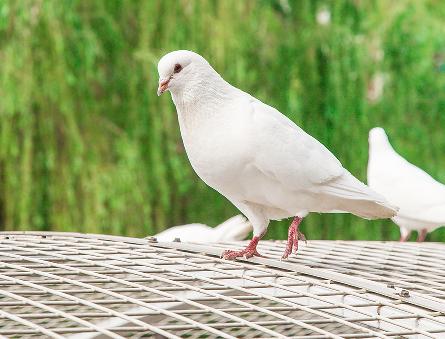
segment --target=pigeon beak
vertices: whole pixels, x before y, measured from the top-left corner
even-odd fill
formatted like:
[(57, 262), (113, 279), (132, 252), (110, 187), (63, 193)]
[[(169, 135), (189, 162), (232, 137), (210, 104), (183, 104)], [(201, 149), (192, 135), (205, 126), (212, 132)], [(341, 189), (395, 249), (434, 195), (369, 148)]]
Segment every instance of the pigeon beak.
[(158, 90), (157, 91), (157, 95), (159, 96), (163, 93), (168, 89), (168, 85), (170, 80), (170, 78), (166, 78), (168, 79), (160, 79), (159, 84)]

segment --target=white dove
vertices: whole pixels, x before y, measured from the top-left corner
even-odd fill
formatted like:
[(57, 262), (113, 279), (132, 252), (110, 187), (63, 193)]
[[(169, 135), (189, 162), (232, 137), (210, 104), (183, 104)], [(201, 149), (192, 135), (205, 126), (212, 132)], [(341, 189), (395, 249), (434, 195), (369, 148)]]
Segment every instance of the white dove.
[(206, 225), (196, 223), (171, 227), (156, 235), (155, 236), (158, 241), (174, 241), (177, 237), (182, 242), (211, 243), (223, 242), (240, 240), (244, 240), (245, 238), (252, 229), (251, 224), (240, 214), (229, 219), (215, 227), (210, 227)]
[(419, 231), (417, 241), (423, 241), (428, 233), (436, 228), (445, 224), (445, 186), (435, 180), (427, 173), (410, 163), (398, 154), (392, 147), (385, 132), (382, 128), (377, 127), (370, 130), (369, 135), (369, 154), (367, 180), (370, 187), (384, 196), (392, 203), (400, 207), (398, 214), (391, 219), (400, 227), (401, 236), (400, 241), (406, 241), (413, 230)]
[(202, 56), (190, 51), (181, 50), (169, 53), (161, 58), (158, 64), (159, 79), (158, 96), (169, 89), (177, 111), (181, 134), (187, 155), (193, 168), (202, 180), (227, 198), (248, 218), (253, 227), (253, 238), (245, 249), (238, 251), (225, 251), (222, 256), (227, 259), (259, 255), (256, 248), (261, 237), (265, 234), (270, 220), (294, 217), (288, 232), (288, 239), (283, 258), (287, 258), (292, 251), (296, 252), (299, 238), (304, 238), (298, 230), (301, 219), (310, 212), (328, 212), (336, 210), (346, 211), (365, 218), (389, 218), (395, 216), (396, 208), (388, 204), (382, 196), (376, 193), (344, 169), (338, 159), (324, 146), (275, 109), (226, 82)]

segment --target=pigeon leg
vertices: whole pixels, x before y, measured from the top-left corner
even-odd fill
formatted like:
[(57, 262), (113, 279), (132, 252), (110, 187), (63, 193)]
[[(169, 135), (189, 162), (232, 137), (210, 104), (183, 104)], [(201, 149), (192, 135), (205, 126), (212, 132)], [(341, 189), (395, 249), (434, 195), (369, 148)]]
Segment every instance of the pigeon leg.
[(243, 257), (247, 259), (252, 257), (255, 256), (263, 256), (258, 253), (258, 252), (256, 248), (258, 244), (259, 241), (264, 234), (266, 232), (264, 232), (258, 236), (254, 236), (245, 249), (239, 251), (231, 250), (227, 250), (222, 253), (221, 257), (224, 259), (231, 260), (235, 259), (239, 257)]
[(306, 238), (303, 233), (298, 230), (300, 224), (303, 219), (299, 217), (294, 217), (293, 221), (289, 227), (288, 234), (288, 239), (286, 248), (284, 253), (282, 257), (282, 259), (287, 259), (290, 254), (292, 253), (292, 249), (294, 249), (294, 253), (296, 253), (298, 249), (298, 240), (304, 240), (307, 244)]
[(425, 239), (428, 232), (427, 229), (422, 229), (418, 234), (417, 242), (423, 242)]
[(406, 242), (409, 238), (411, 233), (412, 232), (404, 228), (400, 228), (401, 234), (400, 240), (398, 241), (402, 242)]

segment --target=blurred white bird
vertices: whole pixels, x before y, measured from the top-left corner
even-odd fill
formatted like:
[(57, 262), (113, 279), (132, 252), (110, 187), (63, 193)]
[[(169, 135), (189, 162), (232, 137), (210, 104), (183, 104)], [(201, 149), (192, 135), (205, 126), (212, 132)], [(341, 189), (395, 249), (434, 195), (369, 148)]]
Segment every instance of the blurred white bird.
[(435, 180), (427, 173), (410, 163), (402, 157), (392, 148), (384, 129), (378, 127), (370, 130), (369, 135), (369, 154), (367, 179), (369, 186), (387, 198), (391, 203), (400, 207), (398, 214), (391, 219), (400, 227), (401, 236), (400, 241), (406, 241), (413, 230), (419, 231), (418, 241), (423, 241), (428, 233), (440, 226), (445, 225), (445, 186)]
[(190, 224), (171, 227), (160, 233), (155, 236), (158, 241), (173, 241), (177, 238), (179, 238), (181, 242), (212, 243), (233, 241), (240, 240), (244, 240), (252, 229), (251, 224), (241, 215), (237, 215), (227, 220), (216, 227), (212, 227), (202, 224)]
[(397, 211), (382, 196), (376, 193), (349, 173), (329, 150), (278, 111), (226, 82), (200, 55), (189, 51), (175, 51), (166, 55), (158, 62), (159, 79), (158, 96), (169, 89), (177, 111), (181, 133), (186, 151), (192, 166), (201, 179), (231, 201), (249, 220), (253, 226), (254, 236), (248, 246), (241, 251), (225, 251), (222, 257), (229, 259), (259, 255), (256, 249), (259, 240), (266, 231), (270, 220), (295, 217), (289, 228), (287, 245), (283, 258), (296, 251), (299, 240), (305, 237), (297, 230), (302, 218), (310, 212), (328, 212), (336, 210), (346, 211), (368, 219), (393, 217)]

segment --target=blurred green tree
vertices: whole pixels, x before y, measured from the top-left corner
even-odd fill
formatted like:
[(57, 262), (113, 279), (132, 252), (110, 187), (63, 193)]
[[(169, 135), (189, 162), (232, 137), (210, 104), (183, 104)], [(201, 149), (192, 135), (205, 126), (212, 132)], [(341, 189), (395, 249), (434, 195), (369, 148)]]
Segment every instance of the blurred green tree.
[[(192, 171), (181, 143), (174, 106), (168, 96), (157, 98), (157, 61), (164, 53), (178, 49), (191, 49), (205, 56), (225, 79), (279, 109), (332, 150), (351, 172), (365, 182), (367, 155), (367, 131), (377, 125), (386, 128), (393, 144), (405, 157), (445, 183), (445, 71), (445, 2), (436, 0), (418, 1), (351, 1), (222, 0), (218, 1), (154, 0), (125, 1), (113, 0), (0, 0), (0, 230), (57, 230), (144, 236), (175, 224), (190, 222), (217, 223), (238, 212), (229, 202), (202, 183)], [(350, 215), (314, 215), (305, 220), (303, 228), (309, 238), (340, 239), (398, 239), (398, 229), (388, 221), (365, 221)], [(287, 229), (283, 221), (270, 227), (268, 237), (285, 238)], [(445, 239), (445, 230), (439, 230), (430, 235), (433, 240)]]

